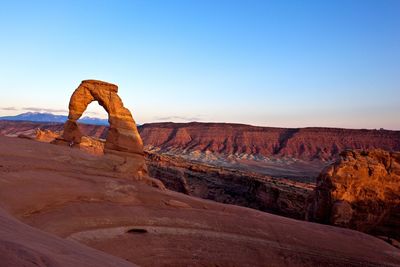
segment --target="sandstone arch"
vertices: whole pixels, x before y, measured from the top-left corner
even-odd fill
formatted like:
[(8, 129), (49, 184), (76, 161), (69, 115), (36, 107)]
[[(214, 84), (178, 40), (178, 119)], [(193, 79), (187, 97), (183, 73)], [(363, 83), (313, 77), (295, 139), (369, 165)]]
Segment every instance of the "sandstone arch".
[(118, 89), (117, 85), (97, 80), (83, 80), (72, 95), (69, 104), (69, 114), (68, 119), (64, 126), (63, 134), (61, 138), (57, 138), (51, 143), (56, 144), (68, 144), (71, 146), (80, 148), (84, 150), (85, 145), (81, 143), (83, 135), (80, 130), (77, 121), (81, 116), (91, 102), (96, 101), (105, 109), (109, 116), (108, 120), (110, 125), (104, 148), (104, 156), (93, 158), (84, 157), (77, 155), (70, 155), (72, 160), (78, 160), (81, 165), (85, 165), (89, 169), (104, 170), (116, 177), (123, 178), (128, 178), (143, 182), (149, 185), (165, 190), (165, 187), (161, 181), (148, 176), (143, 149), (143, 143), (137, 129), (136, 124), (129, 110), (125, 108), (121, 99), (118, 95)]
[(82, 137), (77, 121), (81, 116), (91, 102), (96, 101), (105, 109), (109, 116), (109, 122), (110, 126), (105, 145), (105, 153), (112, 151), (118, 151), (138, 154), (143, 155), (143, 144), (137, 129), (136, 124), (129, 110), (125, 108), (121, 99), (118, 95), (118, 86), (110, 83), (96, 80), (84, 80), (74, 92), (69, 103), (69, 115), (64, 127), (63, 139), (74, 144), (79, 144)]

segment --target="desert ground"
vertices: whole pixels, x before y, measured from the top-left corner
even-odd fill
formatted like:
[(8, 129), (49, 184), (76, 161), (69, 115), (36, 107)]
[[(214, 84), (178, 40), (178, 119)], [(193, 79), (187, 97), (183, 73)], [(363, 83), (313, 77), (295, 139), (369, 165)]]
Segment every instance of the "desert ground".
[(136, 181), (115, 177), (102, 163), (102, 157), (88, 154), (81, 150), (21, 138), (0, 137), (0, 173), (1, 233), (0, 237), (2, 266), (108, 266), (220, 266), (400, 266), (400, 251), (379, 239), (356, 231), (286, 218), (246, 208), (218, 203), (148, 186)]

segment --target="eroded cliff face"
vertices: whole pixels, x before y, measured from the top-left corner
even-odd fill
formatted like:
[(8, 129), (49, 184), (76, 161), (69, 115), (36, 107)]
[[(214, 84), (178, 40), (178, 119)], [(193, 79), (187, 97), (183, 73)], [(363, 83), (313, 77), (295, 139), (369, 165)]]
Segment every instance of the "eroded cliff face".
[[(370, 149), (379, 148), (389, 151), (400, 151), (400, 131), (378, 130), (361, 130), (330, 128), (295, 128), (291, 129), (263, 127), (235, 124), (213, 123), (152, 123), (141, 125), (138, 129), (146, 150), (173, 154), (186, 155), (192, 158), (202, 158), (212, 160), (216, 158), (235, 159), (240, 158), (248, 160), (261, 160), (267, 158), (292, 158), (306, 161), (319, 160), (328, 161), (335, 160), (341, 151), (348, 149)], [(21, 134), (34, 135), (36, 127), (44, 130), (59, 131), (63, 130), (63, 125), (54, 123), (16, 122), (8, 121), (0, 121), (0, 134), (14, 136)], [(83, 135), (105, 139), (108, 133), (108, 127), (95, 125), (80, 124), (79, 128)]]
[(201, 198), (213, 200), (218, 202), (248, 207), (288, 217), (299, 219), (304, 219), (306, 202), (314, 187), (313, 185), (289, 180), (276, 178), (252, 172), (215, 166), (207, 164), (189, 161), (182, 158), (169, 155), (163, 155), (155, 153), (146, 153), (146, 161), (149, 173), (153, 177), (161, 180), (168, 189)]
[[(150, 152), (146, 152), (145, 156), (147, 168), (150, 176), (159, 180), (169, 189), (178, 192), (184, 193), (188, 195), (224, 203), (247, 207), (302, 220), (305, 216), (305, 211), (304, 207), (314, 187), (312, 184), (293, 181), (281, 178), (275, 178), (255, 172), (246, 171), (192, 161), (178, 156), (166, 155)], [(104, 155), (105, 141), (94, 137), (86, 136), (82, 136), (79, 145), (80, 149), (90, 154), (100, 156)], [(36, 136), (31, 138), (43, 142), (51, 142), (55, 139), (59, 138), (61, 133), (37, 129)]]
[[(160, 140), (154, 139), (155, 144), (159, 145), (159, 149), (150, 148), (145, 154), (146, 162), (150, 176), (161, 180), (168, 189), (194, 196), (215, 201), (248, 207), (293, 218), (310, 220), (355, 229), (376, 235), (398, 239), (400, 226), (399, 183), (399, 153), (371, 149), (369, 152), (353, 151), (346, 151), (341, 154), (338, 161), (324, 170), (318, 179), (317, 190), (313, 194), (314, 183), (284, 178), (285, 176), (273, 177), (249, 169), (239, 169), (237, 164), (231, 166), (221, 165), (216, 161), (212, 164), (192, 160), (188, 157), (183, 157), (179, 150), (163, 150)], [(102, 155), (104, 151), (104, 141), (95, 138), (97, 133), (102, 132), (90, 128), (94, 137), (84, 136), (81, 141), (80, 148), (92, 154)], [(44, 141), (50, 141), (56, 135), (49, 130), (37, 131), (37, 139)], [(366, 131), (364, 139), (353, 137), (355, 144), (367, 143), (367, 134), (382, 132), (380, 131)], [(163, 131), (158, 132), (153, 128), (151, 136), (163, 136)], [(377, 140), (371, 136), (369, 147)], [(15, 124), (9, 132), (17, 133)], [(27, 125), (23, 123), (23, 131), (29, 131)], [(398, 132), (382, 131), (394, 136)], [(354, 131), (360, 135), (365, 131)]]
[(311, 204), (309, 208), (309, 219), (311, 220), (354, 229), (372, 234), (389, 236), (398, 239), (400, 238), (400, 152), (389, 152), (378, 149), (367, 151), (345, 151), (340, 154), (340, 159), (336, 162), (324, 170), (318, 178), (314, 196)]
[(261, 127), (237, 124), (213, 123), (153, 123), (142, 125), (139, 130), (147, 149), (157, 151), (190, 154), (196, 158), (196, 152), (203, 153), (209, 152), (229, 158), (257, 159), (272, 158), (293, 158), (305, 160), (322, 160), (327, 161), (335, 159), (342, 150), (349, 149), (368, 149), (379, 148), (391, 151), (400, 150), (400, 131), (374, 130), (359, 130), (328, 128), (281, 128)]

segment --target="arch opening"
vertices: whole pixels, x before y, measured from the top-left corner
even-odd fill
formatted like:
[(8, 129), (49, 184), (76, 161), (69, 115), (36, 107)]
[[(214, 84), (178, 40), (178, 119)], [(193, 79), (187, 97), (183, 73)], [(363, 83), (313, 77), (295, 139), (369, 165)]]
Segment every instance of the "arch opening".
[(108, 115), (109, 129), (106, 139), (104, 152), (116, 151), (125, 152), (143, 155), (143, 144), (137, 129), (136, 124), (129, 110), (125, 108), (120, 98), (117, 93), (119, 88), (116, 85), (96, 80), (84, 80), (74, 92), (71, 97), (69, 105), (69, 114), (67, 122), (65, 123), (63, 137), (66, 141), (78, 144), (80, 143), (83, 135), (77, 123), (87, 109), (90, 104), (95, 101), (104, 108)]
[(108, 114), (106, 111), (99, 103), (99, 102), (95, 100), (88, 104), (88, 105), (86, 109), (81, 116), (78, 121), (80, 123), (98, 125), (107, 126), (108, 128), (109, 124), (108, 120), (109, 118)]

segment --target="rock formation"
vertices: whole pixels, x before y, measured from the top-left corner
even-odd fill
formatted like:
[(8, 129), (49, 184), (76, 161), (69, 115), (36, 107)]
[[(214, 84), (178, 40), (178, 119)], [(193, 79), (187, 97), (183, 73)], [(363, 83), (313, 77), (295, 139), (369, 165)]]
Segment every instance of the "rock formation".
[(388, 267), (400, 266), (400, 251), (381, 240), (356, 231), (290, 219), (233, 205), (226, 205), (169, 191), (162, 191), (128, 179), (113, 179), (114, 171), (95, 168), (87, 168), (86, 163), (91, 160), (98, 162), (100, 158), (76, 149), (23, 139), (0, 136), (0, 266), (55, 267), (129, 266), (136, 264), (140, 266), (174, 266), (178, 267), (195, 266), (286, 266), (307, 267), (311, 266)]
[(400, 150), (400, 131), (327, 128), (284, 128), (262, 127), (248, 125), (227, 123), (157, 123), (145, 124), (138, 128), (143, 139), (145, 148), (156, 148), (163, 152), (182, 153), (189, 154), (193, 152), (198, 152), (203, 155), (208, 152), (225, 157), (253, 160), (267, 158), (293, 158), (307, 161), (318, 160), (330, 161), (336, 159), (339, 153), (346, 149), (364, 149), (380, 148), (386, 150)]
[(348, 150), (341, 153), (339, 160), (325, 169), (317, 179), (317, 185), (313, 199), (309, 209), (309, 219), (319, 222), (350, 228), (369, 233), (391, 237), (396, 239), (400, 238), (400, 152), (388, 152), (378, 149), (367, 151), (354, 151)]
[[(368, 149), (379, 148), (390, 151), (400, 151), (400, 131), (351, 129), (327, 128), (298, 128), (290, 129), (254, 126), (237, 124), (215, 123), (152, 123), (141, 125), (138, 129), (146, 149), (179, 154), (206, 156), (207, 152), (227, 158), (259, 159), (266, 158), (292, 158), (307, 161), (321, 160), (326, 161), (335, 160), (341, 151), (348, 149)], [(36, 128), (58, 131), (63, 130), (63, 125), (58, 123), (0, 121), (0, 135), (17, 136), (22, 133), (28, 135)], [(107, 136), (108, 126), (80, 124), (79, 129), (83, 135), (105, 139)], [(316, 176), (320, 173), (319, 169)]]
[[(78, 146), (85, 150), (97, 154), (101, 154), (102, 144), (83, 135), (77, 122), (91, 102), (96, 101), (105, 109), (109, 117), (108, 121), (110, 125), (107, 134), (106, 141), (104, 145), (104, 158), (103, 165), (110, 167), (117, 173), (122, 173), (123, 177), (127, 175), (137, 180), (142, 180), (158, 187), (163, 188), (162, 183), (147, 176), (147, 170), (144, 159), (143, 144), (136, 126), (136, 124), (129, 110), (125, 108), (122, 101), (118, 95), (118, 87), (113, 84), (101, 81), (93, 80), (84, 80), (74, 92), (70, 99), (68, 119), (64, 126), (63, 134), (61, 139), (56, 140), (56, 143), (63, 142), (73, 146)], [(96, 166), (100, 168), (102, 164), (96, 162)]]
[(69, 105), (69, 116), (64, 128), (63, 138), (68, 141), (76, 143), (80, 143), (82, 136), (76, 121), (81, 117), (83, 113), (91, 102), (96, 101), (105, 109), (109, 116), (109, 122), (110, 126), (106, 141), (105, 150), (118, 151), (133, 153), (143, 155), (143, 144), (139, 134), (135, 123), (129, 110), (125, 108), (118, 94), (118, 88), (116, 85), (100, 81), (92, 80), (84, 80), (72, 95)]
[(54, 140), (55, 139), (60, 137), (60, 133), (58, 132), (54, 132), (50, 130), (44, 129), (46, 130), (42, 130), (38, 128), (36, 131), (35, 141), (36, 140), (42, 142), (46, 142), (48, 143)]
[(312, 184), (301, 183), (281, 178), (276, 178), (252, 172), (226, 168), (219, 166), (214, 166), (198, 162), (190, 161), (180, 157), (147, 152), (146, 155), (146, 161), (150, 176), (161, 180), (168, 189), (204, 199), (208, 199), (219, 202), (224, 203), (248, 207), (288, 217), (299, 219), (304, 219), (305, 215), (305, 211), (304, 207), (309, 196), (314, 188)]

